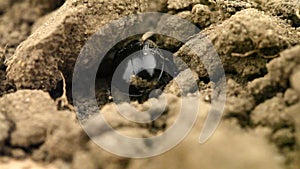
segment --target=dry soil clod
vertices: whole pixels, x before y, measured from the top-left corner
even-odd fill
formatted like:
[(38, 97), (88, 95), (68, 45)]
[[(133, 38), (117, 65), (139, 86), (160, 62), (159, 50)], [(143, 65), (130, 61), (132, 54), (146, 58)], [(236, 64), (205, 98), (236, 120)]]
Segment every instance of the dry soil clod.
[[(206, 69), (209, 67), (214, 67), (214, 62), (212, 62), (208, 65), (204, 65), (207, 60), (201, 60), (199, 56), (205, 55), (206, 57), (201, 58), (211, 58), (217, 56), (210, 56), (214, 52), (206, 53), (207, 51), (211, 51), (212, 45), (209, 43), (212, 42), (213, 48), (217, 51), (222, 62), (226, 73), (236, 73), (246, 78), (250, 76), (261, 76), (266, 69), (266, 63), (272, 58), (279, 56), (280, 51), (292, 47), (300, 42), (300, 36), (295, 29), (288, 25), (283, 21), (275, 17), (267, 15), (265, 13), (255, 9), (246, 9), (236, 13), (228, 19), (224, 21), (220, 24), (214, 25), (202, 31), (197, 35), (190, 39), (175, 55), (183, 59), (187, 63), (189, 67), (196, 71), (200, 77), (205, 77), (208, 75)], [(190, 50), (189, 45), (194, 47), (199, 49), (194, 52)], [(204, 39), (208, 39), (210, 42), (208, 42)]]
[[(50, 91), (56, 87), (58, 81), (61, 79), (59, 75), (59, 70), (62, 70), (67, 77), (66, 80), (70, 80), (78, 54), (89, 37), (95, 33), (98, 29), (111, 21), (138, 11), (144, 11), (147, 5), (146, 1), (142, 0), (118, 1), (120, 0), (89, 1), (87, 4), (82, 1), (75, 1), (67, 0), (65, 4), (51, 15), (52, 17), (40, 27), (18, 47), (11, 59), (7, 60), (8, 67), (7, 70), (7, 76), (10, 81), (13, 81), (18, 89), (42, 89), (46, 91)], [(120, 23), (115, 29), (123, 30), (124, 24)]]

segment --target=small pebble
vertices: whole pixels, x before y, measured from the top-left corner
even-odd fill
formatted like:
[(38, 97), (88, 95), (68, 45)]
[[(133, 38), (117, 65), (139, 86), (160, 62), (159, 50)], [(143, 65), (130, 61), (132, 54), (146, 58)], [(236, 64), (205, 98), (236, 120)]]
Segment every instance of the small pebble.
[(299, 102), (299, 94), (296, 90), (292, 89), (287, 89), (285, 93), (284, 94), (284, 100), (288, 106), (293, 105)]
[(26, 157), (26, 153), (21, 149), (13, 149), (11, 152), (13, 157), (17, 159), (22, 159)]

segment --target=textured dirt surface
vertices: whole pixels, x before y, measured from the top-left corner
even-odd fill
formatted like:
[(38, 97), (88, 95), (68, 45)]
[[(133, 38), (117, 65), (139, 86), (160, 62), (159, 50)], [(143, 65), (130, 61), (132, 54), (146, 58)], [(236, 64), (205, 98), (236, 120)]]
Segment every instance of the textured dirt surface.
[[(300, 5), (298, 0), (177, 0), (129, 0), (125, 1), (111, 0), (0, 0), (0, 168), (59, 169), (102, 169), (173, 168), (238, 169), (242, 168), (261, 169), (265, 168), (284, 169), (299, 169), (300, 163), (300, 22), (299, 14)], [(186, 30), (184, 25), (178, 24), (174, 21), (169, 21), (170, 25), (163, 25), (166, 21), (162, 17), (157, 29), (173, 26), (179, 31), (193, 33), (185, 44), (171, 38), (155, 35), (151, 39), (161, 48), (171, 51), (188, 65), (194, 72), (191, 76), (184, 70), (164, 88), (168, 104), (162, 116), (151, 123), (141, 124), (131, 122), (120, 115), (115, 103), (111, 103), (110, 93), (104, 89), (95, 89), (101, 113), (115, 130), (127, 136), (142, 137), (152, 137), (163, 133), (176, 121), (182, 100), (186, 108), (182, 111), (189, 113), (191, 107), (200, 104), (196, 125), (183, 142), (168, 152), (157, 157), (144, 159), (132, 159), (116, 156), (101, 149), (86, 135), (76, 118), (75, 112), (71, 105), (60, 106), (56, 99), (63, 94), (63, 77), (66, 81), (66, 89), (69, 102), (72, 103), (71, 90), (73, 68), (79, 53), (88, 38), (104, 25), (123, 16), (148, 11), (159, 11), (182, 17), (199, 27), (200, 31)], [(213, 137), (204, 144), (197, 143), (203, 123), (210, 108), (214, 83), (209, 81), (207, 70), (217, 65), (205, 68), (204, 63), (213, 63), (211, 48), (216, 50), (223, 64), (227, 79), (226, 102), (222, 121)], [(143, 103), (133, 102), (119, 105), (125, 113), (130, 113), (129, 104), (140, 110), (146, 110), (145, 120), (164, 108), (162, 98), (153, 98)], [(103, 139), (121, 146), (123, 140), (109, 140), (110, 133), (100, 128), (94, 128), (92, 121), (89, 126), (97, 139)], [(121, 23), (107, 34), (123, 30), (125, 26), (131, 26), (135, 20), (125, 25)], [(86, 107), (87, 113), (78, 118), (89, 118), (93, 111)], [(196, 88), (188, 82), (192, 80), (196, 81), (199, 93), (193, 94)], [(176, 80), (184, 85), (184, 90), (180, 92)], [(96, 83), (106, 84), (106, 80), (99, 78)], [(147, 111), (152, 102), (156, 109)], [(140, 146), (141, 150), (149, 148), (147, 144)], [(203, 56), (207, 60), (200, 60), (197, 54)], [(104, 43), (114, 41), (108, 37)], [(87, 102), (83, 101), (82, 106), (88, 106)], [(190, 46), (197, 50), (191, 51)], [(123, 48), (122, 43), (118, 48)]]

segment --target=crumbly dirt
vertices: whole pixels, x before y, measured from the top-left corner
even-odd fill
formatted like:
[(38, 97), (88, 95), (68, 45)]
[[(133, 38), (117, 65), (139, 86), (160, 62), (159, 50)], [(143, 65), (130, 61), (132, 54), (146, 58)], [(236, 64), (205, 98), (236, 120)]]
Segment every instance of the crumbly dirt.
[(263, 6), (262, 4), (262, 9), (268, 13), (272, 15), (277, 16), (284, 20), (285, 20), (291, 25), (295, 27), (299, 27), (300, 25), (300, 20), (298, 16), (297, 18), (297, 9), (299, 12), (299, 1), (295, 0), (271, 0), (269, 1), (264, 1)]
[[(299, 169), (300, 163), (300, 17), (300, 5), (298, 0), (165, 0), (126, 0), (0, 0), (0, 169), (17, 168), (42, 169), (87, 169), (188, 168), (261, 169), (265, 168), (284, 169)], [(157, 30), (163, 30), (170, 26), (191, 36), (185, 44), (171, 38), (157, 35), (150, 37), (159, 47), (173, 52), (175, 56), (183, 60), (193, 71), (192, 76), (179, 65), (182, 71), (164, 87), (165, 97), (152, 98), (141, 103), (135, 102), (118, 104), (118, 109), (106, 89), (95, 89), (101, 113), (115, 130), (127, 136), (142, 137), (151, 137), (161, 134), (173, 125), (181, 108), (181, 102), (187, 105), (182, 111), (189, 113), (194, 105), (199, 104), (199, 114), (194, 128), (184, 141), (173, 149), (157, 157), (145, 159), (132, 159), (116, 156), (101, 149), (86, 135), (76, 118), (73, 107), (61, 110), (55, 100), (63, 94), (61, 71), (66, 81), (66, 95), (71, 103), (72, 76), (74, 65), (80, 51), (88, 38), (104, 25), (123, 16), (148, 11), (160, 11), (181, 17), (195, 24), (201, 31), (187, 30), (185, 26), (171, 20), (168, 25), (164, 25), (165, 19), (161, 18)], [(212, 63), (214, 54), (218, 54), (223, 64), (227, 79), (226, 94), (227, 98), (222, 121), (215, 133), (206, 143), (201, 145), (197, 141), (207, 114), (211, 107), (211, 97), (215, 84), (209, 81), (208, 70), (218, 65), (210, 64), (210, 67), (205, 67), (205, 63)], [(118, 113), (120, 108), (126, 113), (130, 113), (129, 105), (145, 112), (143, 118), (147, 120), (155, 113), (164, 110), (160, 117), (151, 123), (139, 124), (127, 120)], [(110, 133), (100, 128), (95, 128), (93, 121), (88, 125), (98, 139), (106, 139), (110, 142)], [(94, 117), (87, 101), (83, 100), (82, 105), (88, 112), (77, 117), (81, 119)], [(120, 22), (111, 33), (123, 30), (125, 25)], [(200, 93), (192, 94), (197, 89), (188, 82), (194, 80)], [(97, 79), (97, 83), (106, 84), (108, 80)], [(122, 145), (122, 140), (113, 140), (117, 146)], [(167, 99), (167, 106), (165, 110), (162, 99)], [(183, 91), (175, 82), (183, 83)], [(145, 144), (138, 148), (145, 149), (150, 147)], [(152, 86), (145, 81), (143, 88)], [(107, 37), (105, 43), (115, 40)], [(127, 26), (132, 25), (136, 20), (132, 20)], [(219, 72), (209, 72), (217, 76)], [(121, 43), (116, 49), (123, 48)], [(148, 110), (151, 105), (156, 108)], [(191, 47), (197, 50), (192, 52)], [(85, 59), (79, 62), (86, 63)]]
[[(277, 18), (267, 15), (262, 12), (255, 9), (245, 9), (245, 10), (238, 12), (230, 18), (217, 25), (209, 27), (202, 31), (183, 46), (175, 55), (179, 57), (184, 61), (198, 73), (200, 77), (205, 77), (208, 75), (206, 69), (207, 69), (198, 55), (203, 56), (203, 59), (208, 58), (208, 60), (216, 55), (212, 52), (210, 52), (211, 46), (207, 43), (206, 38), (212, 42), (213, 46), (218, 53), (222, 61), (226, 73), (234, 73), (242, 77), (251, 78), (261, 76), (266, 70), (266, 64), (270, 58), (278, 57), (279, 52), (285, 49), (300, 43), (300, 37), (299, 32), (295, 31), (294, 29)], [(198, 49), (197, 51), (192, 51), (190, 47)], [(194, 58), (191, 59), (185, 56), (191, 56)]]
[(68, 0), (61, 8), (57, 10), (49, 20), (32, 34), (30, 37), (23, 41), (21, 46), (15, 51), (14, 55), (6, 60), (8, 65), (7, 72), (8, 79), (14, 82), (17, 88), (41, 89), (48, 91), (55, 89), (57, 82), (61, 80), (59, 73), (60, 69), (66, 76), (69, 79), (76, 61), (77, 56), (82, 48), (86, 40), (102, 26), (115, 19), (135, 12), (144, 10), (144, 3), (138, 0), (126, 1), (98, 1), (96, 0), (87, 2), (79, 0), (76, 1)]

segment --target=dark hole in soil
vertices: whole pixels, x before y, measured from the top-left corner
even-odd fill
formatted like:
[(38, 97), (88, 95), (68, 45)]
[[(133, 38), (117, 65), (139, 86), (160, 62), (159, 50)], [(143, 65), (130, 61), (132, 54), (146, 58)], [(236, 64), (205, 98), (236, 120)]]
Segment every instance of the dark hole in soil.
[[(173, 62), (172, 57), (169, 52), (163, 51), (160, 47), (156, 45), (155, 40), (147, 40), (144, 42), (140, 41), (142, 35), (138, 35), (124, 40), (115, 45), (107, 54), (104, 58), (98, 69), (96, 83), (96, 96), (99, 106), (100, 106), (113, 100), (115, 102), (124, 102), (124, 96), (126, 101), (137, 101), (142, 103), (148, 100), (149, 96), (153, 97), (157, 97), (160, 95), (164, 88), (173, 78), (168, 72), (176, 73), (177, 70), (173, 69), (173, 70), (168, 69)], [(114, 98), (111, 97), (112, 91)]]
[(273, 56), (279, 53), (280, 51), (280, 49), (275, 47), (267, 47), (260, 49), (260, 53), (264, 55), (265, 56)]
[(41, 8), (42, 12), (43, 15), (48, 14), (48, 13), (53, 11), (61, 7), (65, 2), (65, 0), (55, 0), (41, 1), (43, 2), (36, 0), (32, 0), (30, 3), (34, 6), (36, 6), (40, 8)]
[(65, 2), (65, 0), (57, 0), (56, 4), (55, 8), (56, 6), (55, 10), (56, 9), (62, 6)]
[(260, 72), (261, 73), (249, 75), (246, 77), (246, 79), (248, 82), (255, 80), (253, 79), (264, 77), (268, 72), (266, 68), (265, 69), (261, 69)]
[[(65, 0), (54, 0), (56, 1), (52, 3), (50, 7), (49, 5), (50, 8), (49, 9), (51, 12), (51, 10), (55, 10), (62, 6), (65, 2)], [(47, 3), (49, 3), (48, 1)]]
[(209, 77), (201, 77), (199, 80), (206, 84), (207, 84), (212, 81), (210, 79)]
[(49, 93), (52, 99), (53, 98), (55, 100), (60, 97), (61, 97), (61, 96), (63, 93), (63, 81), (62, 80), (58, 82), (56, 88), (49, 92)]

